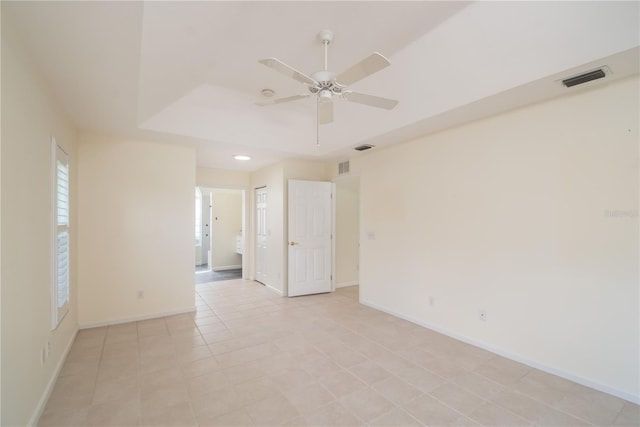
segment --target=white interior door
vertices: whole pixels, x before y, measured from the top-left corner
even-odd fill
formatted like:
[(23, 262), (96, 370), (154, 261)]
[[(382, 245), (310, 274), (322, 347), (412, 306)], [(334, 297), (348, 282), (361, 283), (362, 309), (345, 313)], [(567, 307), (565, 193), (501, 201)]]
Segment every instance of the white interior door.
[(266, 218), (267, 210), (267, 187), (255, 189), (256, 211), (256, 245), (255, 258), (256, 280), (266, 285), (267, 277), (266, 267), (267, 247), (267, 233), (268, 235)]
[(332, 291), (332, 241), (332, 192), (333, 184), (329, 182), (303, 181), (289, 180), (288, 201), (288, 296), (295, 296), (328, 292)]

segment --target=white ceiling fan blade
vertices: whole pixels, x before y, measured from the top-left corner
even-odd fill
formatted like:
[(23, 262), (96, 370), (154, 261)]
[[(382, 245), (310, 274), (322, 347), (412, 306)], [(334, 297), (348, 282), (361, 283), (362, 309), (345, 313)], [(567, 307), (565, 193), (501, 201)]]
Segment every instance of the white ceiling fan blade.
[(281, 98), (260, 102), (256, 102), (255, 104), (261, 106), (265, 106), (277, 104), (287, 102), (293, 101), (309, 97), (310, 95), (311, 94), (307, 94), (303, 95), (297, 95)]
[(397, 105), (399, 101), (375, 96), (356, 92), (348, 91), (343, 92), (343, 96), (346, 100), (379, 108), (388, 109), (388, 110), (392, 109)]
[(390, 63), (382, 54), (375, 52), (374, 53), (341, 73), (335, 79), (337, 83), (343, 86), (348, 86), (390, 65)]
[(327, 124), (333, 122), (333, 101), (325, 101), (323, 102), (318, 102), (318, 118), (319, 124)]
[(271, 57), (266, 59), (259, 60), (258, 62), (276, 70), (281, 73), (302, 83), (305, 83), (313, 86), (317, 86), (317, 82), (310, 77), (299, 71), (279, 60), (275, 58)]

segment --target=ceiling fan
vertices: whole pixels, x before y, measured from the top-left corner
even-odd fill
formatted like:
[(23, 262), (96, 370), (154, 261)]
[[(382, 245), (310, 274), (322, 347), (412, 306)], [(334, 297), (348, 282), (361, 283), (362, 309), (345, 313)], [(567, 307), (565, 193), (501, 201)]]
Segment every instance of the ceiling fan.
[(375, 52), (346, 70), (338, 74), (328, 70), (328, 46), (334, 38), (331, 30), (322, 30), (319, 34), (319, 38), (324, 46), (324, 69), (313, 73), (309, 76), (297, 70), (283, 62), (273, 57), (260, 60), (260, 63), (277, 71), (306, 85), (309, 93), (270, 100), (256, 103), (261, 106), (272, 105), (302, 99), (315, 95), (317, 99), (317, 106), (318, 124), (327, 124), (333, 122), (333, 101), (337, 98), (342, 98), (348, 101), (385, 109), (393, 109), (399, 101), (351, 91), (348, 86), (390, 65), (389, 61), (379, 53)]

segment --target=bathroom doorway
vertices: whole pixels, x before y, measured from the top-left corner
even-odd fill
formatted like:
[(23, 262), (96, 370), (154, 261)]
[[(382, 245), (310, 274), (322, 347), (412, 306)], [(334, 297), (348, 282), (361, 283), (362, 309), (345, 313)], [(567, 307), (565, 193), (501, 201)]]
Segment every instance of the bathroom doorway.
[(245, 191), (240, 189), (229, 189), (196, 187), (195, 198), (195, 261), (196, 283), (203, 283), (215, 281), (239, 279), (243, 277), (244, 234), (244, 215)]

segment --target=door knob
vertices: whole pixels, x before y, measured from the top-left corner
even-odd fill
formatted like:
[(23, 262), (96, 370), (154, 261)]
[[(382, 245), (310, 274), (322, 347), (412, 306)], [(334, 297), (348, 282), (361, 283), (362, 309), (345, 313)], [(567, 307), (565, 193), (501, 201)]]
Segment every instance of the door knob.
[(290, 246), (294, 246), (300, 244), (297, 242), (292, 241), (288, 244), (290, 244)]

